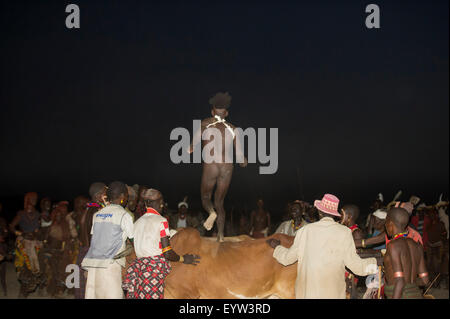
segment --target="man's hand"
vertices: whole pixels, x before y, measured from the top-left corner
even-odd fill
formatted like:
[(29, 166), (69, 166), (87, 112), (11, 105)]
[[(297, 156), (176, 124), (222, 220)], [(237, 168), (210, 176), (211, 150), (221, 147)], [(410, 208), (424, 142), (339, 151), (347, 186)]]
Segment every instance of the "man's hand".
[(191, 144), (186, 150), (188, 154), (191, 154), (193, 151), (193, 145)]
[(248, 161), (246, 157), (244, 157), (244, 162), (239, 164), (240, 166), (240, 167), (244, 168), (248, 165)]
[(186, 253), (183, 257), (184, 261), (182, 262), (185, 264), (190, 264), (196, 266), (196, 265), (201, 262), (198, 259), (202, 258), (201, 257), (197, 255), (187, 254)]
[(384, 258), (382, 257), (375, 257), (377, 262), (377, 266), (382, 266), (383, 264), (383, 262)]
[(281, 244), (280, 240), (279, 240), (272, 238), (267, 240), (266, 239), (267, 244), (271, 247), (274, 248)]

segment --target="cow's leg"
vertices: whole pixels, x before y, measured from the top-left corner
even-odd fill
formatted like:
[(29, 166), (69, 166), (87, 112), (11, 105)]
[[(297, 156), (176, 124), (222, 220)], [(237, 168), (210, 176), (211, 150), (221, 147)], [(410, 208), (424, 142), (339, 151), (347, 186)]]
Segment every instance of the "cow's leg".
[(217, 177), (219, 173), (219, 168), (218, 170), (217, 164), (210, 164), (204, 163), (203, 168), (201, 184), (201, 194), (202, 204), (203, 208), (207, 211), (209, 215), (207, 219), (203, 225), (208, 231), (213, 227), (215, 219), (216, 219), (217, 215), (211, 200), (213, 190), (216, 183)]
[(220, 169), (220, 174), (217, 180), (217, 187), (214, 196), (214, 205), (216, 209), (218, 214), (218, 218), (217, 223), (218, 229), (217, 240), (223, 243), (224, 233), (225, 219), (226, 213), (224, 207), (224, 200), (232, 178), (233, 166), (224, 164)]

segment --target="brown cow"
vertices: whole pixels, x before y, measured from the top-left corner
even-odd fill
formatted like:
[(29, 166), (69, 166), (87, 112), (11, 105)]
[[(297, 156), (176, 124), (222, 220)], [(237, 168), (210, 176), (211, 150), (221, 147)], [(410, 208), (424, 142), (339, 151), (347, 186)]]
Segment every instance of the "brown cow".
[[(253, 240), (241, 235), (238, 240), (243, 241), (226, 241), (222, 243), (199, 236), (198, 230), (187, 228), (178, 232), (171, 240), (171, 245), (177, 253), (182, 255), (187, 253), (201, 255), (201, 262), (195, 267), (188, 265), (176, 263), (171, 263), (173, 269), (166, 279), (165, 298), (183, 299), (196, 298), (209, 298), (213, 299), (232, 298), (295, 298), (294, 288), (298, 266), (295, 264), (285, 267), (277, 262), (272, 256), (273, 249), (265, 242), (267, 238)], [(270, 237), (280, 239), (283, 246), (288, 247), (292, 245), (294, 237), (287, 236), (282, 234), (276, 234)]]
[[(294, 238), (283, 234), (275, 234), (267, 238), (259, 239), (253, 239), (245, 235), (234, 237), (225, 237), (225, 242), (217, 242), (215, 238), (201, 237), (196, 229), (190, 228), (184, 228), (177, 232), (170, 241), (174, 251), (181, 255), (188, 253), (200, 255), (201, 259), (200, 263), (194, 266), (172, 262), (172, 270), (166, 279), (166, 285), (164, 297), (168, 299), (228, 299), (275, 298), (292, 299), (296, 297), (294, 289), (297, 272), (297, 263), (286, 267), (278, 263), (272, 256), (273, 250), (265, 241), (269, 238), (275, 238), (280, 240), (283, 246), (288, 247), (292, 245)], [(128, 265), (135, 257), (134, 253), (126, 258)]]

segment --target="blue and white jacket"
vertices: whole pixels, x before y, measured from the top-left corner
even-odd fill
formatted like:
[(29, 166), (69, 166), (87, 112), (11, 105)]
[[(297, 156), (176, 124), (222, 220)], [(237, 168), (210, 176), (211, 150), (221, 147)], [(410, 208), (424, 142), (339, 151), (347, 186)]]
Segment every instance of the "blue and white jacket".
[[(113, 257), (126, 248), (126, 239), (134, 237), (133, 219), (121, 205), (110, 204), (93, 215), (93, 223), (91, 231), (92, 236), (89, 250), (86, 255), (81, 264), (82, 268), (106, 268), (115, 261)], [(115, 260), (123, 267), (125, 267), (125, 258)]]

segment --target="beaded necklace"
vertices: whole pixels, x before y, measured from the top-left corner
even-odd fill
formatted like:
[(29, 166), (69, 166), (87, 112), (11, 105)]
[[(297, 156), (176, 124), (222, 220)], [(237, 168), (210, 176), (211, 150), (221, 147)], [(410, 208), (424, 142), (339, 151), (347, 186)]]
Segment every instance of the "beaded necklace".
[(291, 225), (294, 230), (299, 230), (297, 229), (301, 228), (301, 224), (297, 226), (295, 226), (294, 220), (291, 220)]
[(398, 238), (405, 237), (409, 236), (408, 235), (408, 233), (406, 230), (405, 232), (399, 233), (395, 235), (394, 235), (392, 240), (394, 240)]

